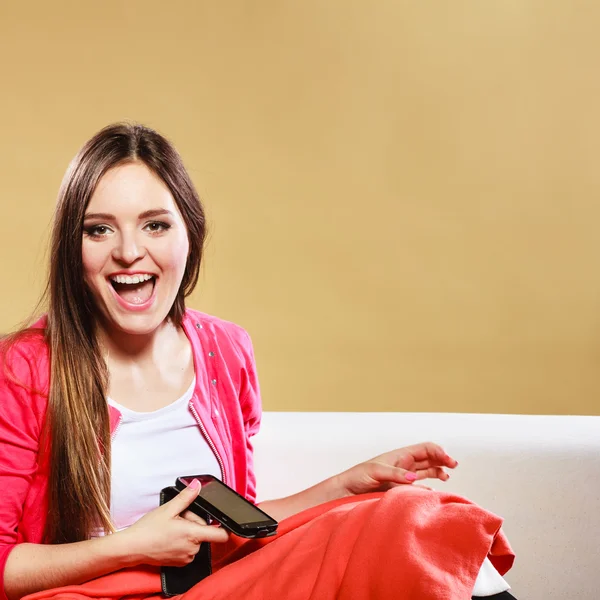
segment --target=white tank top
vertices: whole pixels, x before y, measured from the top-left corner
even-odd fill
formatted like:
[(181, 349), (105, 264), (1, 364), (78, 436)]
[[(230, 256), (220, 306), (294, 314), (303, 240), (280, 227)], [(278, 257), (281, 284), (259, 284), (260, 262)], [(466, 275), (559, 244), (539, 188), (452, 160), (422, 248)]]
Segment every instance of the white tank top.
[(161, 489), (175, 484), (176, 476), (208, 473), (221, 479), (221, 471), (217, 460), (205, 439), (189, 407), (195, 385), (195, 380), (183, 396), (171, 404), (150, 413), (133, 411), (108, 398), (108, 403), (120, 411), (122, 417), (117, 433), (112, 441), (111, 478), (111, 514), (115, 527), (119, 530), (130, 526), (145, 514), (158, 506)]

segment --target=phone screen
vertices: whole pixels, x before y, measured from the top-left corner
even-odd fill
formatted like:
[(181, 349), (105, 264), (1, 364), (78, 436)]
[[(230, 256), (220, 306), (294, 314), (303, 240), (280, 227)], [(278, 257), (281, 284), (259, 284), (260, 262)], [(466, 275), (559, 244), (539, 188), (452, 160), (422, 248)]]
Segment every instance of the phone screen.
[[(238, 495), (217, 479), (206, 477), (196, 477), (200, 480), (201, 486), (199, 496), (216, 507), (223, 513), (239, 524), (243, 525), (260, 522), (264, 522), (270, 518), (249, 502)], [(189, 477), (180, 477), (181, 481), (187, 486), (193, 478)]]

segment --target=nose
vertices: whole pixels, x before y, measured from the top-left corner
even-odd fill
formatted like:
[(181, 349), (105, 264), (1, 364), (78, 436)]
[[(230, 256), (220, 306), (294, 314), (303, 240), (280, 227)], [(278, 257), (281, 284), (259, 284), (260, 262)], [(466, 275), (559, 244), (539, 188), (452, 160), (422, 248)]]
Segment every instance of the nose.
[(142, 243), (138, 240), (133, 232), (122, 231), (118, 237), (119, 238), (113, 249), (112, 254), (113, 257), (117, 262), (129, 265), (137, 261), (145, 255), (145, 248)]

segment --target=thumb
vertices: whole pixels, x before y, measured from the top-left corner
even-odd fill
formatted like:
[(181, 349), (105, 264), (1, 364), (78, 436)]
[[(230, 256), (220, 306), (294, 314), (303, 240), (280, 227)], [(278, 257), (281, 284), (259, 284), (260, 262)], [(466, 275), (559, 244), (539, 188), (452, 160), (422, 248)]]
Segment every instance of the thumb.
[(198, 496), (201, 485), (198, 479), (193, 479), (187, 487), (171, 500), (164, 505), (170, 508), (167, 509), (173, 516), (177, 516), (186, 510)]
[(406, 483), (411, 484), (415, 482), (418, 478), (417, 474), (409, 470), (405, 470), (400, 468), (396, 468), (396, 474), (398, 478), (397, 481), (400, 483)]
[(418, 479), (418, 476), (413, 472), (390, 465), (377, 464), (378, 467), (375, 474), (375, 478), (382, 483), (389, 482), (399, 484), (411, 484)]

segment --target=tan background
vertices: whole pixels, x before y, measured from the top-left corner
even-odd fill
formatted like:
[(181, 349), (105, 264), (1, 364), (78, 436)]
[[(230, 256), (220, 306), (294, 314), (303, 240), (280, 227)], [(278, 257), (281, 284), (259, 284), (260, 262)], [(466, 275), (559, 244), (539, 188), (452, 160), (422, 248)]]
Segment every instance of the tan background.
[(268, 0), (172, 3), (114, 0), (110, 2), (4, 2), (0, 6), (0, 190), (2, 222), (0, 273), (0, 331), (9, 331), (34, 308), (45, 273), (45, 247), (54, 199), (66, 165), (81, 144), (103, 125), (124, 118), (137, 119), (166, 133), (179, 148), (206, 203), (212, 230), (203, 277), (190, 305), (242, 324), (253, 335), (267, 410), (393, 410), (600, 414), (600, 237), (597, 233), (600, 216), (600, 2), (519, 0), (454, 2), (314, 0)]

